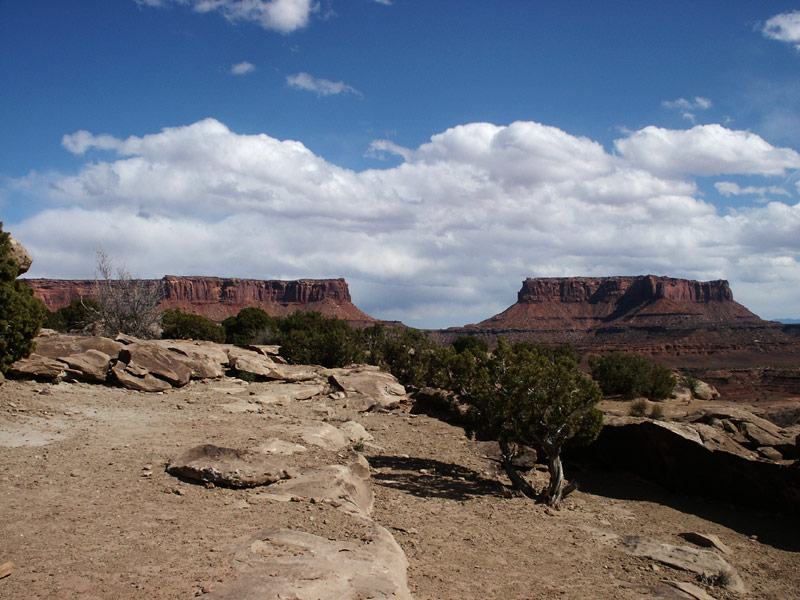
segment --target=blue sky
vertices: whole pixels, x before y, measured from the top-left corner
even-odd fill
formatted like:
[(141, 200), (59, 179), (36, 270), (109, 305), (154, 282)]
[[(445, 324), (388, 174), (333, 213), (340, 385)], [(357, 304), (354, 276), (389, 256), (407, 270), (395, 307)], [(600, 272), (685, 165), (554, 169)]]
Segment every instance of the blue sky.
[(0, 220), (35, 256), (30, 276), (92, 278), (97, 248), (142, 277), (197, 274), (265, 278), (348, 278), (355, 304), (374, 316), (426, 327), (459, 325), (487, 318), (511, 304), (524, 277), (653, 274), (730, 281), (736, 298), (764, 318), (800, 317), (800, 5), (784, 2), (580, 2), (353, 0), (0, 0)]

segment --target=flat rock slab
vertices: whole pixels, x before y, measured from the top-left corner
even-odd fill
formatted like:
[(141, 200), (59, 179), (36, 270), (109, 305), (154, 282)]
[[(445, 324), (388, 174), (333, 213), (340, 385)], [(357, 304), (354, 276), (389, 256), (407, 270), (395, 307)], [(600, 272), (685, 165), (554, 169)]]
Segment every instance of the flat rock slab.
[(206, 444), (189, 449), (169, 463), (166, 470), (171, 475), (205, 483), (234, 488), (247, 488), (271, 484), (293, 476), (284, 463), (257, 452), (245, 451)]
[(719, 578), (722, 586), (729, 590), (741, 593), (745, 592), (745, 587), (740, 577), (734, 568), (717, 554), (709, 550), (702, 550), (684, 546), (676, 546), (664, 543), (642, 536), (630, 536), (623, 538), (622, 547), (633, 556), (649, 558), (675, 568), (699, 574), (711, 578)]
[(108, 375), (110, 364), (110, 356), (102, 351), (90, 349), (83, 352), (66, 356), (61, 359), (70, 367), (69, 372), (83, 379), (99, 382), (105, 382)]
[(120, 385), (128, 389), (145, 392), (162, 392), (173, 388), (168, 382), (155, 377), (147, 371), (142, 370), (128, 369), (128, 365), (120, 361), (115, 364), (112, 368), (112, 372), (116, 378)]
[(249, 398), (250, 401), (262, 404), (284, 403), (297, 400), (306, 400), (323, 393), (325, 389), (325, 384), (291, 383), (269, 383), (267, 384), (259, 384), (266, 386), (253, 396)]
[(16, 378), (29, 379), (31, 378), (52, 381), (62, 378), (66, 375), (66, 371), (67, 365), (61, 361), (40, 355), (37, 353), (32, 353), (28, 358), (15, 361), (8, 370), (8, 374), (12, 377)]
[(398, 407), (400, 401), (406, 397), (405, 388), (390, 374), (379, 370), (379, 368), (365, 365), (361, 365), (353, 368), (333, 369), (329, 371), (331, 377), (334, 381), (347, 395), (364, 396), (374, 400), (379, 407), (386, 409)]
[(729, 555), (732, 554), (731, 550), (722, 542), (718, 536), (714, 534), (695, 532), (686, 532), (679, 535), (684, 539), (699, 546), (710, 548), (714, 548), (725, 554)]
[(167, 382), (173, 386), (178, 387), (185, 385), (191, 380), (192, 369), (184, 363), (179, 355), (152, 343), (141, 342), (130, 344), (121, 349), (119, 355), (119, 360), (126, 364), (126, 370), (130, 372), (135, 370), (149, 373), (154, 376)]
[(100, 336), (85, 336), (56, 335), (37, 338), (37, 345), (36, 350), (37, 354), (57, 359), (91, 350), (96, 350), (102, 352), (112, 358), (116, 358), (123, 344), (112, 339)]
[(349, 466), (332, 465), (302, 473), (293, 479), (276, 483), (255, 498), (288, 501), (298, 498), (304, 500), (318, 502), (329, 502), (345, 513), (367, 519), (373, 510), (374, 498), (369, 479), (369, 467), (357, 462)]
[(191, 379), (209, 379), (220, 378), (224, 376), (228, 362), (228, 355), (218, 344), (177, 340), (158, 340), (153, 343), (177, 355), (178, 359), (191, 369)]
[(413, 600), (407, 585), (407, 560), (401, 548), (385, 528), (374, 523), (371, 534), (358, 541), (338, 542), (300, 531), (274, 528), (264, 530), (247, 542), (236, 555), (236, 563), (241, 565), (242, 573), (238, 579), (224, 583), (203, 597), (209, 600), (263, 600), (284, 598), (288, 599), (341, 600)]

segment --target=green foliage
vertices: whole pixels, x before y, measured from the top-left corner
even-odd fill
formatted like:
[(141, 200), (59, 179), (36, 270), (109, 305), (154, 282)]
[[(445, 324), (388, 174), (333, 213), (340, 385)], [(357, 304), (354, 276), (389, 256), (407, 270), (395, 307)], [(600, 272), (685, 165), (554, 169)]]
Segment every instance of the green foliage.
[(652, 399), (664, 399), (669, 397), (675, 387), (676, 381), (674, 375), (666, 368), (660, 365), (650, 363), (644, 356), (632, 353), (613, 352), (603, 356), (590, 356), (589, 363), (592, 377), (600, 386), (604, 394), (609, 395), (620, 394), (626, 399), (632, 399), (638, 397), (646, 397)]
[[(470, 406), (468, 432), (483, 439), (494, 439), (501, 443), (501, 449), (522, 446), (534, 447), (542, 452), (550, 462), (551, 483), (545, 495), (548, 502), (555, 507), (560, 503), (563, 483), (560, 454), (566, 444), (588, 444), (596, 438), (602, 427), (602, 413), (595, 408), (602, 395), (597, 384), (579, 371), (576, 361), (564, 354), (542, 352), (534, 347), (522, 346), (517, 352), (501, 338), (492, 355), (479, 355), (466, 352), (461, 354), (446, 349), (433, 355), (439, 364), (436, 371), (439, 382), (445, 384)], [(508, 471), (511, 460), (503, 460)], [(510, 473), (513, 482), (519, 476)]]
[(559, 357), (569, 359), (577, 364), (580, 363), (581, 357), (575, 348), (570, 344), (551, 345), (547, 344), (542, 344), (526, 341), (521, 341), (513, 344), (512, 349), (518, 353), (523, 351), (527, 351), (541, 354), (555, 360)]
[(680, 376), (680, 384), (684, 387), (689, 390), (693, 398), (697, 394), (700, 382), (691, 372), (687, 371), (683, 371)]
[(421, 388), (428, 384), (429, 358), (434, 348), (433, 344), (422, 331), (408, 327), (388, 328), (380, 324), (362, 330), (361, 337), (365, 350), (365, 357), (368, 362), (391, 372), (398, 380), (402, 384), (407, 387)]
[(363, 360), (364, 354), (360, 334), (344, 320), (335, 317), (331, 318), (324, 317), (321, 313), (313, 311), (308, 312), (298, 311), (278, 322), (281, 333), (280, 344), (281, 344), (280, 355), (295, 364), (317, 364), (326, 367), (341, 367)]
[(270, 344), (275, 343), (281, 338), (277, 320), (258, 307), (249, 307), (241, 310), (236, 317), (231, 317), (223, 321), (222, 326), (225, 332), (225, 339), (227, 343), (244, 345), (253, 344)]
[(177, 309), (168, 309), (161, 314), (162, 339), (180, 339), (203, 340), (220, 343), (225, 342), (226, 332), (222, 326), (207, 318), (200, 315), (184, 313)]
[(33, 340), (41, 328), (47, 309), (41, 301), (34, 297), (30, 287), (18, 279), (19, 267), (11, 257), (11, 249), (8, 233), (4, 232), (0, 221), (0, 372), (5, 373), (12, 363), (21, 358), (27, 357), (35, 348)]
[(54, 312), (48, 312), (45, 319), (44, 326), (61, 332), (82, 331), (95, 322), (100, 311), (100, 305), (97, 300), (90, 298), (83, 299), (75, 299), (67, 306), (58, 309)]
[(460, 354), (466, 351), (470, 351), (474, 353), (488, 353), (489, 349), (489, 344), (483, 339), (476, 336), (466, 335), (462, 335), (452, 342), (452, 346), (456, 352)]

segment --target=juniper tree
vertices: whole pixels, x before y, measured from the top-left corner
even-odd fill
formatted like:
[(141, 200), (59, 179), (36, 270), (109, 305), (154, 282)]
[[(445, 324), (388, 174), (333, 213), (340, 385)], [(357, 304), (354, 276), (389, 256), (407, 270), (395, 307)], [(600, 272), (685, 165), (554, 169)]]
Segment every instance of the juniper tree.
[[(564, 476), (561, 454), (566, 444), (585, 444), (595, 440), (602, 427), (602, 413), (595, 407), (602, 397), (598, 385), (580, 372), (575, 361), (567, 354), (539, 352), (534, 348), (525, 348), (515, 351), (501, 338), (495, 351), (489, 356), (469, 352), (455, 355), (450, 363), (449, 385), (470, 407), (468, 432), (481, 438), (498, 440), (501, 450), (503, 467), (515, 487), (527, 495), (556, 508), (560, 506), (564, 488)], [(546, 489), (538, 494), (516, 468), (513, 461), (522, 447), (533, 447), (547, 459), (550, 481)]]

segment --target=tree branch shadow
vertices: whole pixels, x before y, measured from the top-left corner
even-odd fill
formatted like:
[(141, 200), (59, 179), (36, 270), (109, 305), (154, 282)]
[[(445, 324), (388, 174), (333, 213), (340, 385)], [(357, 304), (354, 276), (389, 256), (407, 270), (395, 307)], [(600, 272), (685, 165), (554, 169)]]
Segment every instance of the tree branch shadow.
[(375, 469), (388, 469), (392, 471), (373, 474), (372, 479), (377, 485), (401, 490), (418, 497), (429, 498), (441, 498), (460, 501), (483, 496), (502, 498), (508, 497), (510, 493), (507, 487), (497, 480), (485, 478), (475, 471), (460, 465), (422, 458), (378, 455), (368, 457), (369, 464)]

